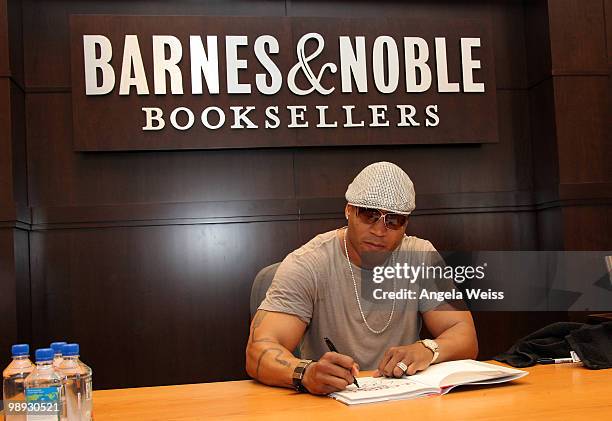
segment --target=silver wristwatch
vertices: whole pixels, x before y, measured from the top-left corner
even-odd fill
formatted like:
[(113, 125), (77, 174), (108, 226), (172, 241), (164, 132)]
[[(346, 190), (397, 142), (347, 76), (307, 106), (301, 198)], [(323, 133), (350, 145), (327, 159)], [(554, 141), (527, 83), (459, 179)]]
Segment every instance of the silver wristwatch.
[(433, 352), (433, 357), (430, 363), (431, 364), (432, 364), (436, 361), (439, 356), (439, 348), (438, 343), (433, 340), (429, 339), (426, 339), (422, 340), (416, 341)]
[(292, 377), (292, 382), (294, 387), (297, 392), (307, 393), (308, 391), (302, 383), (303, 378), (306, 370), (308, 366), (314, 362), (313, 360), (300, 360), (300, 361), (294, 370)]

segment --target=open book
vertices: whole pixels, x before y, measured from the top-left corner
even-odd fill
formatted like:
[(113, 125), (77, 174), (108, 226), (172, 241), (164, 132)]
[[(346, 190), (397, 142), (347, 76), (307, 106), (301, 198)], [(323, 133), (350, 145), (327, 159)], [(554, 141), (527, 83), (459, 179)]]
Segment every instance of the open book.
[(528, 372), (472, 360), (461, 360), (440, 363), (433, 365), (413, 376), (405, 376), (401, 378), (384, 378), (362, 377), (358, 379), (360, 389), (352, 384), (342, 391), (330, 394), (330, 397), (348, 405), (368, 403), (392, 400), (408, 399), (435, 394), (442, 395), (447, 393), (456, 386), (465, 385), (481, 385), (501, 383), (510, 381), (526, 376)]

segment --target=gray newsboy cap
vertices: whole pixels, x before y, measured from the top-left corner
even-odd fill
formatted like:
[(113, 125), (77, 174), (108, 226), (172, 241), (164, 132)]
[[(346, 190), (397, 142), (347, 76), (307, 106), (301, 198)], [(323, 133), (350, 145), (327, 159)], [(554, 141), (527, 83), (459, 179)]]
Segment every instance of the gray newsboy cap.
[(415, 208), (415, 193), (413, 183), (407, 174), (398, 166), (389, 162), (378, 162), (367, 166), (359, 173), (348, 187), (345, 196), (348, 203), (355, 206), (380, 209), (387, 211), (406, 215), (411, 213)]

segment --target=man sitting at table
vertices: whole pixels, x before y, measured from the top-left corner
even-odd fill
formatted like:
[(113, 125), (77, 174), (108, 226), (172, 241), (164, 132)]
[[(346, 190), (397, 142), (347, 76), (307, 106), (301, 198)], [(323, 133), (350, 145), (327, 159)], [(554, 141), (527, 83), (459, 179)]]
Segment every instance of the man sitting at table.
[[(415, 195), (412, 181), (402, 169), (392, 163), (378, 162), (363, 169), (347, 188), (345, 213), (348, 226), (319, 235), (287, 256), (279, 266), (271, 285), (252, 322), (246, 352), (246, 370), (251, 377), (265, 384), (295, 388), (300, 391), (321, 395), (341, 390), (353, 382), (360, 369), (376, 369), (374, 376), (400, 377), (405, 374), (411, 375), (435, 362), (476, 357), (478, 346), (471, 312), (455, 310), (446, 303), (417, 296), (413, 299), (388, 299), (378, 302), (366, 298), (361, 289), (373, 283), (361, 283), (361, 275), (368, 276), (381, 263), (393, 266), (399, 261), (416, 266), (427, 260), (427, 264), (435, 264), (433, 255), (441, 258), (429, 241), (405, 235), (409, 214), (415, 209)], [(421, 318), (436, 340), (419, 341)], [(323, 337), (329, 337), (337, 345), (338, 352), (329, 352)], [(385, 282), (389, 291), (396, 291), (396, 279), (392, 282)], [(301, 360), (291, 353), (299, 346)]]

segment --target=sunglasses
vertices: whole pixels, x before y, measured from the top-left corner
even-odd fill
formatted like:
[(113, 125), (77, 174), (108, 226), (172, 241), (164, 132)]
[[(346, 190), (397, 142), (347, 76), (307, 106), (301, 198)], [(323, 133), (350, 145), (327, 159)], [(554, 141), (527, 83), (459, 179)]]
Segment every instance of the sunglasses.
[(398, 230), (404, 227), (408, 217), (405, 215), (394, 213), (384, 213), (378, 209), (357, 207), (357, 215), (360, 221), (371, 226), (376, 223), (382, 218), (385, 228), (392, 230)]

